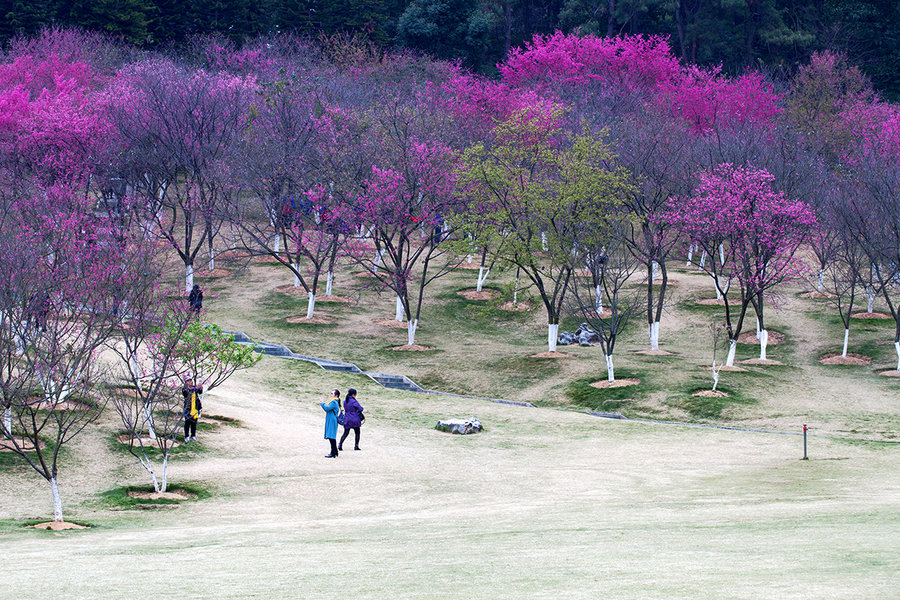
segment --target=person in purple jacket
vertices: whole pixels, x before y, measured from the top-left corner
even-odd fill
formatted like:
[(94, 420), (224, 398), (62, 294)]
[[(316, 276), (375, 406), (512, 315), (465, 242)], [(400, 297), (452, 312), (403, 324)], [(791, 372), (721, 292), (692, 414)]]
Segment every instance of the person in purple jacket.
[(344, 431), (338, 446), (338, 450), (341, 451), (343, 442), (347, 437), (351, 429), (355, 432), (355, 445), (354, 450), (360, 450), (359, 444), (361, 423), (365, 418), (363, 414), (363, 408), (358, 402), (356, 398), (357, 391), (352, 388), (348, 390), (344, 403)]

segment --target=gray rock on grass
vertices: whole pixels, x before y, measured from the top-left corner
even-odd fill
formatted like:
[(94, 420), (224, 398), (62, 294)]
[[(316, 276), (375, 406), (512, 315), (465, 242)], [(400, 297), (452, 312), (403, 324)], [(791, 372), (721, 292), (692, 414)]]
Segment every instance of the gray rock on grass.
[(479, 420), (474, 417), (469, 419), (460, 419), (438, 420), (436, 427), (437, 430), (455, 434), (459, 434), (463, 435), (475, 433), (482, 431), (482, 426)]

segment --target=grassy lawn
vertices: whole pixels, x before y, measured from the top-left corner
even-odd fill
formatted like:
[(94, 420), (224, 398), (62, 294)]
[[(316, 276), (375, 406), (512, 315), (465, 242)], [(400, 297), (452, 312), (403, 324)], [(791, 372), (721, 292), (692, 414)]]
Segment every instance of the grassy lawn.
[[(436, 348), (435, 353), (395, 352), (390, 347), (405, 343), (405, 331), (373, 323), (393, 316), (393, 298), (364, 290), (347, 274), (335, 280), (335, 293), (353, 298), (351, 304), (323, 303), (316, 310), (336, 318), (331, 325), (291, 325), (283, 318), (305, 313), (305, 299), (272, 291), (291, 279), (273, 266), (253, 266), (232, 280), (219, 281), (224, 293), (208, 301), (215, 322), (305, 354), (354, 362), (364, 369), (404, 374), (437, 390), (533, 402), (533, 409), (462, 398), (389, 391), (361, 376), (329, 373), (307, 363), (268, 358), (209, 394), (204, 408), (233, 421), (200, 432), (202, 446), (169, 462), (169, 482), (200, 495), (185, 502), (130, 502), (124, 491), (150, 482), (136, 461), (109, 441), (119, 426), (112, 411), (68, 447), (59, 481), (67, 519), (92, 525), (91, 529), (53, 533), (25, 527), (52, 512), (49, 485), (13, 461), (0, 461), (0, 538), (5, 556), (0, 598), (123, 598), (142, 590), (198, 598), (736, 598), (894, 598), (900, 557), (900, 449), (897, 444), (846, 441), (827, 436), (896, 440), (900, 431), (899, 382), (874, 374), (893, 367), (888, 327), (862, 326), (850, 341), (876, 361), (870, 367), (825, 367), (816, 360), (843, 336), (823, 305), (791, 295), (768, 313), (769, 327), (788, 336), (768, 354), (784, 364), (723, 373), (720, 387), (731, 395), (726, 399), (696, 397), (691, 394), (713, 384), (702, 368), (712, 357), (706, 326), (716, 310), (687, 308), (690, 298), (710, 295), (701, 276), (685, 271), (674, 273), (673, 304), (663, 319), (661, 342), (673, 357), (638, 356), (646, 346), (643, 321), (635, 321), (616, 352), (618, 376), (640, 378), (638, 386), (600, 390), (588, 384), (606, 377), (600, 348), (566, 348), (569, 359), (532, 358), (546, 349), (542, 311), (509, 314), (486, 301), (467, 301), (456, 293), (474, 286), (476, 272), (461, 270), (440, 281), (424, 311), (418, 343)], [(361, 449), (327, 461), (320, 403), (332, 387), (356, 387), (368, 417), (362, 431)], [(486, 430), (475, 436), (451, 436), (432, 429), (439, 418), (478, 416)], [(802, 461), (802, 437), (718, 429), (710, 424), (798, 433), (803, 423), (810, 424), (809, 461)], [(598, 418), (583, 413), (590, 409), (694, 424), (676, 425)], [(758, 346), (740, 344), (737, 360), (757, 357)], [(500, 289), (509, 283), (508, 274), (487, 283)]]

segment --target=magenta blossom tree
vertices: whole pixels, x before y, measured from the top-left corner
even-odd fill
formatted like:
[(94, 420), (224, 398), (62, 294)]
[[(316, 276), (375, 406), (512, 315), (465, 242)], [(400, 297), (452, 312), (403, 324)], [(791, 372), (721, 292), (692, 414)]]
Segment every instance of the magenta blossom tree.
[[(752, 305), (757, 312), (760, 330), (760, 359), (766, 359), (767, 333), (764, 320), (763, 301), (787, 281), (801, 276), (801, 264), (794, 259), (798, 248), (816, 227), (815, 214), (806, 204), (789, 199), (786, 195), (773, 189), (773, 177), (764, 170), (723, 164), (700, 175), (700, 184), (692, 196), (672, 199), (663, 218), (682, 235), (687, 243), (693, 243), (710, 257), (701, 268), (713, 279), (724, 301), (726, 326), (730, 342), (727, 366), (733, 365), (736, 346), (748, 308)], [(739, 297), (733, 301), (731, 293), (736, 284)]]

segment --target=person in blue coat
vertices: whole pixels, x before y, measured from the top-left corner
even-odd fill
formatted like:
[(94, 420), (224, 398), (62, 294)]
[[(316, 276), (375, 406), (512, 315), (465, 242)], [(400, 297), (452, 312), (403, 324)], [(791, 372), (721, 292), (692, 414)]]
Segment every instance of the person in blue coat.
[(360, 450), (359, 444), (361, 423), (364, 419), (363, 412), (363, 408), (358, 402), (356, 398), (356, 390), (351, 388), (347, 393), (344, 403), (345, 414), (343, 423), (344, 431), (342, 436), (338, 445), (338, 451), (343, 450), (342, 446), (350, 431), (353, 430), (355, 435), (355, 441), (354, 450)]
[(338, 448), (336, 443), (338, 422), (337, 418), (341, 408), (340, 394), (339, 390), (335, 389), (330, 400), (327, 404), (323, 402), (320, 405), (326, 414), (324, 438), (329, 440), (331, 448), (331, 453), (325, 458), (334, 458), (338, 456)]

